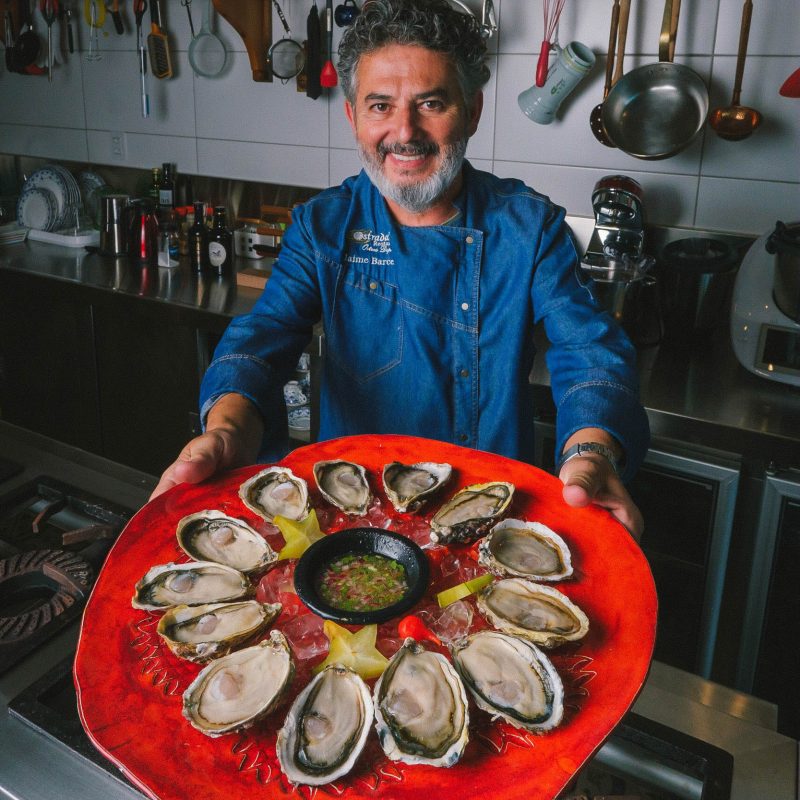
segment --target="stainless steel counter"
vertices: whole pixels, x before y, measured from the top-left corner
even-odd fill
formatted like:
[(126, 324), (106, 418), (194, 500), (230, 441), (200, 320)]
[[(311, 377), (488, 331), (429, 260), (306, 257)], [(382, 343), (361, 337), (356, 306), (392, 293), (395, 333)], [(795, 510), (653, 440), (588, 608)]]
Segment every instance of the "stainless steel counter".
[[(763, 454), (764, 459), (784, 467), (800, 465), (800, 389), (762, 379), (743, 369), (733, 354), (727, 325), (724, 320), (717, 329), (686, 346), (661, 345), (639, 350), (642, 399), (647, 410), (654, 435), (750, 455)], [(0, 268), (82, 286), (88, 291), (119, 294), (225, 320), (250, 310), (261, 291), (237, 285), (235, 279), (201, 275), (192, 271), (184, 258), (176, 269), (156, 268), (145, 269), (128, 263), (127, 258), (112, 258), (37, 242), (0, 247)], [(538, 408), (551, 408), (549, 377), (544, 356), (548, 344), (541, 329), (536, 331), (538, 353), (532, 375)], [(252, 266), (252, 262), (239, 258), (237, 268)]]

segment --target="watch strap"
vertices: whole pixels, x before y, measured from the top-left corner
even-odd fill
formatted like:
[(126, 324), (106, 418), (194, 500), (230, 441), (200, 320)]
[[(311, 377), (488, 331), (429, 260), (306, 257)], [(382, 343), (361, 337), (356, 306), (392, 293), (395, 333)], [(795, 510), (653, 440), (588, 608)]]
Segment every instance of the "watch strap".
[(561, 469), (566, 462), (574, 458), (582, 456), (588, 453), (594, 453), (600, 455), (609, 461), (616, 474), (620, 474), (620, 464), (613, 451), (610, 447), (596, 442), (585, 442), (573, 445), (564, 452), (557, 466), (556, 474), (560, 473)]

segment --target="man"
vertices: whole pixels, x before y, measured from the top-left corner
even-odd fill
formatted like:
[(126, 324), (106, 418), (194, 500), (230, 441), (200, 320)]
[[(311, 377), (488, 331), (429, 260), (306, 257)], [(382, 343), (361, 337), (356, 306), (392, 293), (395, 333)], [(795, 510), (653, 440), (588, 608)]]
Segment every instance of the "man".
[(579, 506), (594, 502), (609, 509), (635, 536), (641, 535), (642, 518), (621, 482), (637, 469), (649, 441), (648, 423), (637, 397), (635, 355), (628, 339), (599, 307), (581, 278), (575, 246), (560, 209), (519, 181), (499, 179), (474, 169), (463, 159), (469, 137), (476, 132), (482, 109), (482, 87), (488, 79), (484, 44), (474, 19), (453, 9), (445, 0), (370, 0), (341, 40), (338, 70), (364, 171), (296, 208), (272, 276), (252, 313), (233, 320), (202, 383), (201, 401), (206, 433), (189, 443), (176, 462), (165, 471), (154, 495), (182, 481), (200, 481), (219, 470), (280, 457), (287, 426), (282, 388), (320, 317), (327, 343), (319, 438), (361, 433), (403, 433), (440, 439), (529, 461), (533, 454), (533, 411), (528, 401), (528, 377), (534, 356), (533, 325), (542, 319), (551, 344), (547, 357), (557, 409), (557, 452), (566, 458), (558, 470), (567, 504)]

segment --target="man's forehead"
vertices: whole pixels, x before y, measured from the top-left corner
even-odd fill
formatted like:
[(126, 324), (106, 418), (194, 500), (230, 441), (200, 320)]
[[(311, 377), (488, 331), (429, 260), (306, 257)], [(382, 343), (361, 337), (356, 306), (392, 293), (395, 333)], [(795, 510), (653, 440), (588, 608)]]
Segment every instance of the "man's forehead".
[(454, 65), (447, 54), (417, 45), (406, 45), (388, 44), (360, 57), (356, 70), (356, 81), (361, 97), (377, 95), (394, 96), (400, 92), (410, 92), (415, 96), (422, 98), (427, 95), (449, 97), (458, 92), (458, 82)]

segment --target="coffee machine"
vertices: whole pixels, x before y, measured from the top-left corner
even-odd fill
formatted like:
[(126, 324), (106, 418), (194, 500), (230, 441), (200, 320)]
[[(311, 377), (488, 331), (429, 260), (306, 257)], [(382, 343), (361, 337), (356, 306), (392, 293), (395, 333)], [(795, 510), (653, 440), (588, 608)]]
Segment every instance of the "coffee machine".
[(607, 175), (595, 184), (592, 194), (592, 204), (595, 217), (595, 227), (581, 263), (582, 272), (593, 279), (593, 291), (598, 300), (623, 326), (637, 345), (647, 346), (659, 343), (662, 335), (660, 314), (655, 279), (649, 272), (656, 260), (644, 253), (643, 191), (639, 183), (626, 175)]

